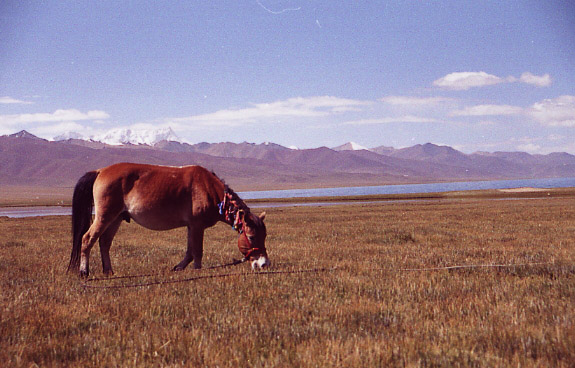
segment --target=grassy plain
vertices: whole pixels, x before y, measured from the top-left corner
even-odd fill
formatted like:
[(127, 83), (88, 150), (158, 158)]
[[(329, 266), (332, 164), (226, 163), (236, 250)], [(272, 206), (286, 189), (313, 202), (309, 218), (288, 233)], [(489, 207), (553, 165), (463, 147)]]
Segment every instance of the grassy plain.
[[(575, 196), (506, 200), (456, 199), (431, 201), (389, 202), (339, 206), (268, 208), (268, 246), (273, 272), (337, 267), (337, 271), (275, 274), (252, 273), (245, 264), (229, 268), (173, 273), (168, 271), (183, 256), (185, 237), (183, 229), (165, 232), (150, 232), (132, 223), (123, 225), (112, 248), (112, 260), (117, 276), (153, 273), (152, 277), (91, 281), (88, 285), (109, 286), (160, 281), (175, 281), (226, 273), (232, 275), (140, 287), (116, 289), (86, 289), (76, 276), (65, 274), (70, 248), (69, 217), (54, 217), (15, 219), (0, 218), (0, 362), (9, 366), (217, 366), (221, 367), (424, 366), (574, 366), (575, 356)], [(223, 264), (238, 256), (235, 233), (222, 223), (206, 232), (204, 266)], [(409, 271), (455, 265), (483, 265), (488, 264), (517, 264), (512, 267), (487, 267)], [(92, 277), (102, 277), (97, 247), (92, 256)]]

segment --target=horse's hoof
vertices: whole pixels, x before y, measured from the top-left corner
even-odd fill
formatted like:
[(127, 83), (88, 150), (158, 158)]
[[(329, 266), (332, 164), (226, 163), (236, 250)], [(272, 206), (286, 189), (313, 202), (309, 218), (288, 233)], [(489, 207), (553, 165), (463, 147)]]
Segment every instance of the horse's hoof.
[(87, 271), (80, 271), (79, 274), (80, 278), (85, 280), (86, 279), (88, 278), (89, 274)]
[(184, 269), (184, 267), (182, 267), (178, 265), (176, 266), (171, 270), (175, 272), (183, 271)]

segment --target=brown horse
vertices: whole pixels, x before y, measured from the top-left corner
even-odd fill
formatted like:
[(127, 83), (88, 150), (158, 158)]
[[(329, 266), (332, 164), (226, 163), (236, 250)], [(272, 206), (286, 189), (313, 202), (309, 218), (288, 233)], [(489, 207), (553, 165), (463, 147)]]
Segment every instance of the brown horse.
[[(264, 222), (265, 212), (258, 216), (254, 215), (241, 199), (213, 173), (200, 166), (173, 167), (126, 163), (120, 163), (94, 171), (88, 172), (80, 178), (75, 187), (73, 196), (72, 219), (73, 245), (68, 271), (77, 269), (82, 277), (87, 277), (89, 273), (89, 255), (94, 244), (99, 240), (103, 271), (107, 276), (113, 274), (109, 253), (112, 241), (122, 222), (132, 219), (137, 223), (152, 230), (167, 230), (186, 226), (188, 230), (187, 243), (187, 250), (182, 261), (174, 267), (175, 271), (183, 270), (192, 260), (196, 269), (201, 268), (204, 230), (220, 221), (227, 223), (239, 232), (238, 246), (245, 259), (250, 261), (253, 269), (265, 267), (270, 264), (265, 247), (266, 229)], [(95, 215), (92, 223), (92, 213), (95, 206)]]

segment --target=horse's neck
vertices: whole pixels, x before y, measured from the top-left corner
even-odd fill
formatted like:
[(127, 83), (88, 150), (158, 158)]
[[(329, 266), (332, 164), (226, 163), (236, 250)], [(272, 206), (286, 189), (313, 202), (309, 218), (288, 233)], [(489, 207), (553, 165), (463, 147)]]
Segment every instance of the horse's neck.
[(225, 187), (224, 196), (228, 196), (228, 198), (231, 202), (238, 210), (242, 210), (246, 212), (249, 212), (249, 208), (241, 198), (230, 188), (226, 185)]

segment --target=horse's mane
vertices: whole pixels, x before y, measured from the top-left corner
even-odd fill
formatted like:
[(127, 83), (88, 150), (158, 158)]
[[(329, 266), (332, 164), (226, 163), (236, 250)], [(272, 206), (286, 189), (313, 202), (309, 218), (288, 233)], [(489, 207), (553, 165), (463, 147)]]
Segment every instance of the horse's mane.
[(250, 212), (250, 209), (234, 190), (226, 184), (224, 180), (219, 177), (213, 170), (212, 174), (220, 181), (224, 184), (224, 195), (228, 194), (231, 196), (231, 200), (235, 202), (238, 208), (248, 213)]

